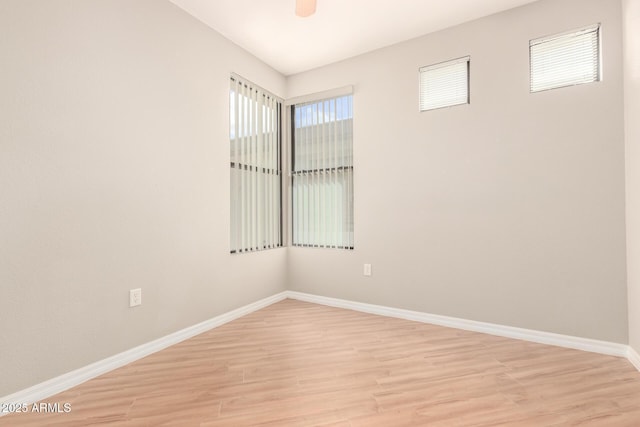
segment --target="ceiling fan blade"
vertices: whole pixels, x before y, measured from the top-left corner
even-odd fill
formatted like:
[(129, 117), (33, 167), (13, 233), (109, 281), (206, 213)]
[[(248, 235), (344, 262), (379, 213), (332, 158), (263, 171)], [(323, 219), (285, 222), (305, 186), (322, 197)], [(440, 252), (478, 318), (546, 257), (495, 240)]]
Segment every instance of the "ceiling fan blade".
[(296, 0), (296, 15), (302, 17), (307, 17), (315, 13), (316, 9), (316, 0)]

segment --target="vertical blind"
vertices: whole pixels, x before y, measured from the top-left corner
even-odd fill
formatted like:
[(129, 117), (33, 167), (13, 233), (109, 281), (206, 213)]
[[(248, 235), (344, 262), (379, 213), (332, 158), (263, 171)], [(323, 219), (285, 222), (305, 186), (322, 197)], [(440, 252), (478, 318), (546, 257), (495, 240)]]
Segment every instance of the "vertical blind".
[(232, 76), (230, 94), (230, 141), (231, 201), (231, 252), (246, 252), (282, 246), (281, 185), (281, 154), (280, 150), (281, 138), (281, 101), (258, 87), (236, 76)]
[(530, 41), (530, 84), (531, 92), (535, 92), (549, 89), (598, 81), (600, 80), (600, 72), (599, 33), (600, 25), (596, 24), (576, 31), (559, 35), (537, 39)]
[(353, 119), (352, 96), (348, 95), (293, 105), (292, 110), (292, 245), (297, 246), (354, 249), (353, 183)]
[(420, 111), (423, 111), (445, 107), (469, 103), (469, 66), (470, 58), (469, 56), (429, 66), (419, 68), (420, 82)]

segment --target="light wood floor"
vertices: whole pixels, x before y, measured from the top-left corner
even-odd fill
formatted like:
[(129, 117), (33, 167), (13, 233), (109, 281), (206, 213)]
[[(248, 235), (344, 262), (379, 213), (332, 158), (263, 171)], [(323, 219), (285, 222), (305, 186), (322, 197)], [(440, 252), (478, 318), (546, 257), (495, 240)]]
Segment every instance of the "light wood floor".
[(97, 378), (52, 397), (49, 402), (72, 403), (71, 412), (66, 414), (13, 414), (0, 418), (0, 426), (79, 426), (92, 425), (143, 426), (296, 426), (300, 425), (397, 427), (418, 425), (437, 426), (640, 426), (640, 374), (624, 359), (333, 308), (291, 300), (285, 300)]

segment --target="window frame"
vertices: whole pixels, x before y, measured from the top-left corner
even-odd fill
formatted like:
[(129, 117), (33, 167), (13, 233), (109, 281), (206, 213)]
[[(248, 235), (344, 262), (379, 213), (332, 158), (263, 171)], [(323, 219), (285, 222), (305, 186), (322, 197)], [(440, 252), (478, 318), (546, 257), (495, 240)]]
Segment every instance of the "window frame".
[[(291, 217), (290, 224), (290, 246), (295, 247), (303, 247), (326, 248), (348, 250), (354, 250), (354, 212), (353, 183), (354, 179), (353, 150), (353, 91), (351, 86), (342, 88), (313, 95), (298, 97), (287, 101), (287, 105), (290, 106), (289, 117), (289, 149), (290, 153), (289, 157), (290, 165), (289, 170), (290, 178), (289, 187), (291, 207), (289, 212)], [(348, 165), (336, 166), (337, 162), (327, 167), (296, 170), (296, 109), (338, 100), (349, 96), (348, 105), (348, 117), (344, 118), (349, 121), (350, 128), (345, 131), (351, 137), (350, 148), (347, 155), (350, 161)], [(327, 231), (326, 223), (324, 227), (325, 235), (316, 230), (316, 241), (309, 243), (299, 239), (296, 230), (297, 215), (295, 197), (296, 199), (296, 180), (309, 175), (321, 176), (325, 174), (329, 176), (335, 176), (335, 184), (339, 182), (336, 174), (340, 171), (348, 171), (341, 179), (346, 179), (346, 207), (344, 202), (340, 202), (341, 210), (341, 218), (346, 218), (347, 229), (341, 229), (341, 236), (338, 236), (338, 228)], [(335, 241), (341, 241), (343, 244), (326, 244), (327, 233), (336, 233)], [(319, 182), (314, 184), (307, 181), (307, 185), (314, 185), (319, 186)], [(317, 210), (314, 215), (322, 217)], [(332, 203), (337, 199), (335, 194)], [(307, 228), (306, 233), (312, 234)], [(322, 124), (338, 122), (334, 121)], [(338, 114), (337, 110), (333, 113)]]
[[(529, 40), (529, 89), (530, 93), (534, 93), (545, 92), (551, 90), (600, 82), (603, 78), (602, 65), (602, 23), (593, 24), (570, 30)], [(596, 57), (597, 63), (595, 79), (588, 81), (581, 81), (577, 80), (572, 82), (548, 85), (539, 89), (534, 89), (534, 69), (532, 48), (538, 45), (572, 37), (576, 37), (583, 34), (589, 34), (594, 32), (597, 39), (596, 46), (597, 52)]]
[[(424, 112), (470, 104), (471, 98), (470, 82), (471, 76), (471, 55), (460, 57), (424, 66), (418, 68), (418, 89), (419, 87), (418, 106), (419, 112)], [(423, 94), (427, 90), (423, 88), (424, 81), (423, 76), (432, 71), (444, 68), (456, 66), (461, 63), (466, 63), (465, 71), (466, 75), (466, 84), (465, 89), (466, 93), (465, 100), (461, 102), (457, 102), (430, 107), (423, 108)]]
[[(263, 145), (267, 144), (264, 137), (269, 133), (265, 128), (268, 124), (263, 122), (265, 115), (276, 115), (271, 120), (271, 124), (276, 126), (275, 131), (274, 144), (269, 149), (275, 151), (275, 166), (271, 167), (264, 162), (253, 165), (248, 162), (235, 161), (238, 155), (230, 156), (230, 227), (230, 253), (235, 254), (253, 252), (284, 247), (283, 216), (283, 163), (282, 140), (282, 108), (285, 100), (277, 96), (235, 73), (231, 73), (229, 83), (229, 147), (232, 151), (234, 143), (237, 138), (236, 129), (231, 127), (234, 122), (238, 128), (238, 115), (232, 122), (232, 115), (239, 111), (235, 104), (232, 112), (232, 97), (234, 93), (237, 100), (241, 95), (247, 98), (247, 94), (234, 91), (234, 85), (241, 86), (250, 93), (249, 104), (256, 100), (257, 104), (250, 108), (255, 108), (256, 118), (261, 111), (263, 119), (248, 125), (256, 127), (256, 158), (258, 159), (259, 142), (261, 138)], [(240, 235), (244, 226), (233, 222), (239, 220), (234, 214), (234, 203), (244, 205), (244, 195), (234, 197), (234, 181), (233, 172), (238, 169), (243, 171), (255, 172), (261, 176), (259, 181), (257, 174), (255, 179), (266, 186), (268, 177), (278, 176), (276, 182), (270, 190), (276, 192), (271, 205), (275, 211), (270, 214), (275, 226), (271, 233), (275, 238), (271, 241), (255, 241), (260, 238), (261, 232), (253, 237), (253, 242), (249, 239), (248, 246), (244, 244), (245, 237), (239, 237), (242, 243), (238, 244), (238, 237), (235, 238), (236, 245), (234, 249), (234, 233)], [(266, 211), (268, 204), (264, 195), (260, 194), (261, 187), (251, 188), (255, 191), (254, 202), (264, 209), (258, 212), (255, 222), (263, 222), (268, 226), (269, 215)], [(274, 108), (268, 113), (269, 107), (265, 99), (270, 99), (274, 104)], [(259, 123), (263, 125), (262, 131), (257, 130)], [(257, 201), (264, 196), (265, 202)], [(265, 153), (265, 149), (261, 148), (259, 153)], [(240, 144), (253, 144), (249, 141)], [(242, 197), (242, 201), (238, 201), (238, 197)], [(240, 221), (244, 221), (243, 215)], [(251, 128), (250, 133), (255, 129)]]

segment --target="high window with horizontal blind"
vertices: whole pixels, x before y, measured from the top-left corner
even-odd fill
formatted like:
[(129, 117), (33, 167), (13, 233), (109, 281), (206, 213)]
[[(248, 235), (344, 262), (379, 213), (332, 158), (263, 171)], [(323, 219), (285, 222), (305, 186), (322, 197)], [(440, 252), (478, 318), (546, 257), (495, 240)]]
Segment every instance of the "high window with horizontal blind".
[(350, 95), (292, 105), (292, 169), (291, 173), (292, 185), (292, 242), (293, 246), (354, 249), (353, 184), (353, 119), (352, 96)]
[(420, 111), (424, 111), (463, 104), (469, 104), (469, 72), (470, 57), (469, 56), (419, 68), (420, 104)]
[(601, 80), (600, 51), (600, 25), (596, 24), (581, 29), (553, 36), (530, 40), (530, 91), (535, 92), (574, 85), (595, 82)]
[(230, 98), (230, 176), (231, 234), (231, 253), (253, 251), (278, 247), (282, 246), (281, 187), (281, 100), (262, 89), (234, 75), (231, 79)]

